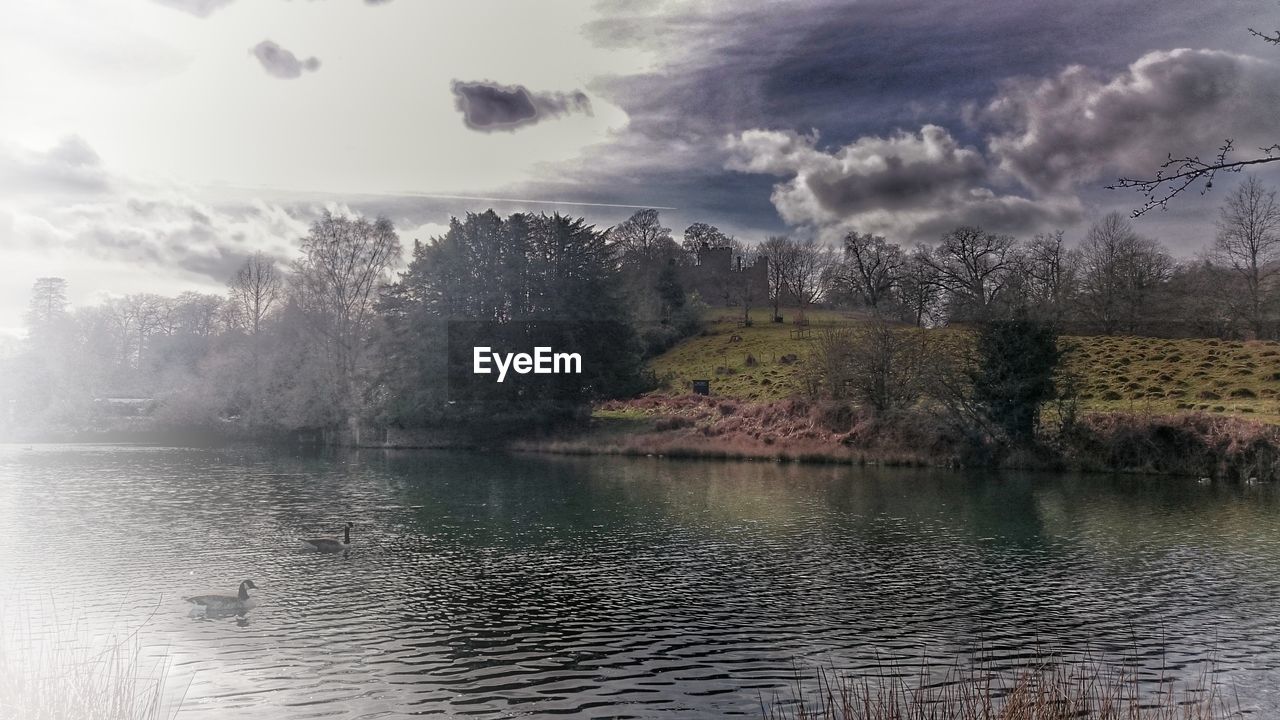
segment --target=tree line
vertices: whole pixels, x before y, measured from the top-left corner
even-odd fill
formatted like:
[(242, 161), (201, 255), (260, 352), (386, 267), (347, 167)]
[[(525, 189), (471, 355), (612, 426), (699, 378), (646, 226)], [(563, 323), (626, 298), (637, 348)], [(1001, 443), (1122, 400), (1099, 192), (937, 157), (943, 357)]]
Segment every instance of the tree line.
[[(303, 430), (357, 432), (364, 427), (481, 427), (494, 432), (515, 426), (576, 420), (597, 399), (635, 394), (647, 388), (642, 361), (698, 328), (700, 306), (683, 289), (670, 253), (682, 251), (651, 210), (610, 229), (598, 229), (575, 217), (515, 213), (505, 218), (491, 211), (454, 218), (443, 235), (413, 244), (407, 263), (400, 239), (389, 220), (323, 214), (300, 241), (291, 264), (260, 254), (249, 257), (229, 280), (226, 294), (187, 292), (172, 298), (143, 292), (72, 309), (64, 279), (48, 277), (35, 281), (27, 315), (28, 336), (23, 352), (6, 359), (0, 394), (10, 423), (68, 428), (90, 426), (120, 398), (144, 401), (160, 420), (174, 425), (288, 433)], [(592, 360), (583, 375), (510, 391), (451, 398), (449, 391), (449, 327), (461, 323), (489, 334), (467, 340), (552, 343), (588, 352)]]
[(1275, 191), (1251, 176), (1230, 193), (1219, 210), (1213, 242), (1194, 258), (1178, 261), (1160, 241), (1139, 234), (1125, 216), (1112, 212), (1091, 225), (1076, 247), (1069, 247), (1061, 231), (1038, 234), (1026, 242), (975, 227), (959, 227), (945, 234), (935, 246), (920, 244), (908, 250), (880, 236), (852, 231), (844, 239), (843, 254), (828, 253), (819, 272), (824, 300), (835, 306), (862, 306), (883, 315), (923, 326), (985, 321), (1021, 313), (1056, 323), (1062, 330), (1080, 334), (1113, 334), (1268, 339), (1280, 336), (1280, 208)]
[[(359, 427), (498, 426), (578, 420), (594, 400), (632, 395), (652, 386), (642, 361), (699, 330), (706, 303), (739, 305), (749, 321), (751, 305), (768, 302), (776, 319), (789, 307), (800, 320), (813, 305), (867, 308), (880, 322), (927, 326), (1032, 321), (1075, 332), (1276, 338), (1280, 299), (1280, 208), (1274, 191), (1250, 177), (1229, 196), (1220, 211), (1213, 245), (1194, 260), (1177, 261), (1158, 241), (1138, 234), (1126, 218), (1113, 213), (1093, 224), (1076, 247), (1069, 247), (1062, 232), (1040, 234), (1025, 242), (975, 227), (956, 227), (934, 244), (907, 249), (879, 235), (850, 232), (838, 250), (809, 238), (773, 237), (751, 246), (706, 223), (692, 223), (678, 242), (655, 210), (643, 210), (606, 230), (563, 215), (474, 213), (453, 220), (443, 235), (413, 244), (409, 259), (390, 220), (323, 214), (300, 240), (292, 263), (258, 254), (246, 259), (221, 294), (187, 292), (172, 298), (142, 292), (72, 309), (63, 279), (39, 278), (32, 289), (24, 351), (5, 359), (0, 391), (9, 423), (71, 427), (91, 422), (105, 398), (140, 398), (153, 404), (158, 417), (172, 423), (289, 432), (305, 429), (358, 431)], [(458, 399), (449, 395), (449, 325), (467, 322), (581, 346), (597, 358), (583, 378)], [(769, 261), (767, 299), (729, 278), (722, 298), (700, 298), (684, 285), (683, 269), (700, 263), (704, 252), (727, 249), (747, 263)], [(903, 404), (893, 376), (871, 375), (862, 394), (887, 407)], [(893, 343), (886, 334), (854, 365), (871, 368)]]

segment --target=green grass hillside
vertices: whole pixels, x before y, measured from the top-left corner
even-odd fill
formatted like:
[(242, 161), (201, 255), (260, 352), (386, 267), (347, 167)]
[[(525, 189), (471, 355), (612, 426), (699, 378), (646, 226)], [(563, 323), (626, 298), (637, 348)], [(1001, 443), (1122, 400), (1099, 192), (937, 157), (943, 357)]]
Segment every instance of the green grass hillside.
[[(1073, 337), (1063, 340), (1076, 348), (1069, 360), (1082, 378), (1081, 397), (1084, 409), (1164, 414), (1197, 410), (1238, 415), (1280, 424), (1280, 343), (1190, 339), (1170, 340), (1140, 337)], [(771, 323), (767, 308), (752, 312), (753, 325), (742, 328), (739, 313), (726, 309), (711, 310), (704, 334), (684, 341), (649, 363), (663, 385), (663, 394), (686, 394), (693, 379), (710, 379), (712, 395), (755, 401), (781, 400), (800, 391), (799, 375), (813, 341), (795, 333), (794, 310), (784, 311), (786, 323)], [(850, 312), (811, 311), (809, 329), (814, 336), (824, 327), (863, 322), (863, 316)]]
[[(741, 327), (741, 312), (728, 309), (711, 309), (702, 335), (688, 339), (651, 361), (650, 366), (669, 394), (687, 393), (693, 379), (710, 379), (713, 395), (758, 401), (783, 399), (799, 392), (798, 372), (809, 351), (810, 340), (792, 335), (796, 328), (792, 321), (795, 310), (784, 310), (785, 323), (770, 323), (771, 310), (765, 309), (753, 310), (751, 314), (753, 325)], [(824, 327), (862, 322), (862, 315), (829, 311), (809, 311), (809, 333), (814, 336)], [(789, 362), (788, 355), (795, 355), (799, 362)]]

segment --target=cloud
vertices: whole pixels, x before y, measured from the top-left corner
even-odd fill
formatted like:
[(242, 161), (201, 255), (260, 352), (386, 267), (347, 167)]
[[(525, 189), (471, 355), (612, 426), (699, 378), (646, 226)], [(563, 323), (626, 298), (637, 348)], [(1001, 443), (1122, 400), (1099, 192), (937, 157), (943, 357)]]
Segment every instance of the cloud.
[(576, 112), (591, 114), (590, 99), (581, 90), (568, 93), (550, 92), (533, 93), (521, 85), (508, 86), (486, 81), (476, 82), (453, 81), (452, 86), (458, 109), (463, 113), (465, 125), (472, 129), (487, 132), (502, 130), (510, 131), (548, 119)]
[(221, 283), (227, 280), (244, 258), (260, 250), (283, 258), (288, 256), (299, 237), (307, 231), (307, 221), (278, 205), (258, 201), (236, 206), (218, 206), (197, 201), (176, 192), (160, 191), (150, 195), (136, 195), (77, 205), (19, 208), (10, 231), (16, 247), (38, 248), (48, 252), (66, 251), (87, 259), (146, 266)]
[(264, 40), (249, 50), (256, 57), (268, 74), (278, 78), (291, 79), (300, 77), (304, 71), (309, 72), (315, 72), (320, 66), (320, 60), (314, 56), (300, 61), (293, 52), (283, 48), (271, 40)]
[(100, 193), (109, 189), (109, 180), (98, 155), (84, 139), (74, 134), (63, 138), (47, 150), (35, 151), (12, 147), (0, 143), (0, 194), (43, 194), (58, 195)]
[(979, 121), (999, 129), (988, 139), (990, 151), (1003, 169), (1040, 193), (1059, 191), (1112, 174), (1149, 174), (1172, 153), (1177, 157), (1190, 154), (1209, 158), (1227, 137), (1246, 153), (1279, 141), (1274, 110), (1280, 106), (1280, 62), (1222, 51), (1177, 49), (1147, 53), (1112, 77), (1076, 64), (1049, 78), (1011, 80), (982, 111)]
[[(991, 98), (1009, 90), (1008, 77), (1053, 78), (1069, 66), (1087, 63), (1100, 77), (1115, 76), (1146, 53), (1182, 46), (1235, 48), (1251, 42), (1245, 29), (1274, 4), (1251, 0), (1225, 5), (1186, 0), (1166, 0), (1147, 22), (1133, 22), (1134, 7), (1105, 0), (1031, 0), (1014, 4), (960, 0), (810, 0), (780, 4), (771, 0), (598, 0), (598, 15), (584, 31), (598, 45), (638, 53), (651, 61), (642, 72), (592, 78), (585, 90), (627, 112), (628, 126), (550, 176), (559, 194), (575, 196), (627, 188), (721, 224), (734, 217), (754, 227), (753, 237), (775, 232), (784, 207), (791, 218), (832, 227), (851, 218), (876, 223), (886, 231), (926, 235), (943, 222), (942, 208), (955, 209), (958, 216), (1018, 229), (1042, 217), (1054, 225), (1107, 202), (1127, 212), (1129, 197), (1027, 184), (989, 150), (988, 136), (1014, 133), (1016, 128), (981, 116)], [(839, 149), (871, 138), (890, 145), (904, 127), (918, 139), (925, 125), (943, 126), (959, 148), (932, 167), (938, 178), (920, 177), (909, 153), (901, 155), (903, 167), (865, 177), (816, 171), (835, 159)], [(722, 140), (756, 130), (802, 134), (819, 128), (825, 147), (812, 148), (831, 157), (790, 192), (794, 170), (727, 172)], [(893, 207), (853, 212), (871, 198), (882, 199)], [(796, 164), (803, 153), (774, 159)], [(924, 184), (920, 191), (906, 192), (913, 182)]]
[(1273, 109), (1280, 105), (1280, 62), (1225, 51), (1176, 49), (1151, 51), (1114, 72), (1073, 64), (1042, 78), (1022, 77), (1003, 80), (989, 100), (973, 104), (959, 127), (975, 139), (967, 144), (939, 125), (926, 124), (916, 133), (865, 134), (827, 150), (819, 146), (817, 136), (781, 130), (756, 129), (730, 134), (728, 170), (784, 177), (773, 189), (770, 200), (785, 223), (835, 232), (848, 228), (871, 230), (907, 239), (924, 239), (957, 224), (977, 224), (1004, 232), (1023, 233), (1050, 226), (1069, 226), (1085, 215), (1085, 197), (1092, 207), (1126, 199), (1093, 193), (1103, 178), (1152, 173), (1171, 154), (1210, 157), (1228, 137), (1245, 153), (1279, 141)]
[(234, 0), (153, 0), (159, 4), (203, 18), (208, 17), (217, 10), (230, 4)]
[(243, 258), (259, 250), (281, 257), (288, 257), (320, 208), (313, 203), (291, 206), (254, 199), (216, 203), (197, 200), (189, 190), (179, 187), (142, 184), (109, 172), (93, 148), (79, 136), (68, 136), (46, 151), (33, 152), (0, 146), (0, 248), (30, 256), (69, 257), (88, 263), (145, 267), (204, 282), (224, 283)]
[(946, 124), (959, 120), (963, 104), (992, 96), (1000, 80), (1015, 75), (1046, 77), (1067, 65), (1084, 62), (1105, 69), (1120, 69), (1145, 51), (1193, 44), (1198, 47), (1245, 42), (1245, 28), (1273, 8), (1257, 0), (1222, 5), (1191, 0), (1165, 0), (1149, 22), (1133, 22), (1134, 7), (1105, 0), (1028, 0), (1014, 4), (965, 0), (815, 0), (781, 3), (771, 0), (666, 0), (657, 2), (602, 0), (603, 15), (587, 25), (586, 33), (600, 45), (647, 51), (654, 59), (651, 71), (596, 80), (587, 89), (625, 109), (637, 130), (654, 136), (685, 137), (698, 133), (723, 134), (756, 127), (822, 130), (825, 137), (842, 142), (930, 122)]
[[(159, 4), (203, 18), (207, 18), (216, 11), (232, 3), (235, 0), (152, 0)], [(363, 0), (365, 5), (379, 5), (388, 4), (392, 0)]]
[(882, 233), (899, 240), (930, 240), (954, 225), (973, 224), (1004, 232), (1025, 232), (1045, 225), (1076, 222), (1081, 211), (1077, 200), (1067, 197), (1040, 199), (1026, 197), (1002, 188), (986, 158), (978, 149), (961, 145), (945, 128), (926, 124), (917, 134), (900, 131), (886, 137), (867, 136), (833, 150), (819, 149), (817, 136), (784, 131), (750, 130), (728, 138), (729, 170), (786, 177), (774, 186), (771, 199), (783, 221), (834, 235), (852, 229)]

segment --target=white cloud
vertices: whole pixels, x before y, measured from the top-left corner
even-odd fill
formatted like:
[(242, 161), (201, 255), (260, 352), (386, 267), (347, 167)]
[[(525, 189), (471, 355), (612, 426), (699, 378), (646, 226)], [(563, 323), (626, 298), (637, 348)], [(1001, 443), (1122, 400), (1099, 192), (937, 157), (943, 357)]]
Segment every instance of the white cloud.
[(1280, 141), (1275, 109), (1280, 106), (1280, 63), (1225, 51), (1179, 49), (1147, 53), (1112, 78), (1076, 64), (1047, 79), (1009, 81), (986, 107), (978, 121), (996, 126), (997, 130), (989, 139), (989, 150), (1001, 168), (1041, 193), (1059, 191), (1111, 174), (1149, 174), (1172, 153), (1176, 157), (1196, 153), (1207, 160), (1228, 137), (1245, 153)]
[(773, 188), (772, 200), (781, 217), (791, 225), (812, 227), (832, 235), (852, 229), (882, 233), (901, 241), (931, 239), (955, 224), (976, 224), (998, 231), (1021, 232), (1048, 224), (1074, 222), (1081, 209), (1073, 198), (1034, 199), (1000, 190), (981, 151), (961, 145), (945, 128), (927, 124), (917, 133), (898, 132), (888, 137), (867, 136), (831, 151), (819, 148), (817, 135), (800, 135), (792, 132), (752, 130), (728, 138), (729, 169), (787, 177)]
[(109, 189), (108, 178), (97, 153), (79, 136), (65, 136), (47, 149), (35, 150), (0, 143), (0, 194), (17, 195), (39, 194), (61, 196), (71, 194), (102, 193)]
[(1076, 64), (1049, 78), (1006, 80), (995, 97), (970, 115), (974, 127), (988, 130), (985, 147), (963, 146), (946, 128), (925, 124), (918, 132), (862, 137), (842, 147), (823, 149), (816, 136), (769, 130), (749, 130), (729, 139), (729, 169), (781, 176), (771, 199), (780, 216), (790, 224), (834, 232), (852, 228), (883, 233), (902, 239), (928, 239), (956, 224), (977, 224), (999, 231), (1019, 233), (1072, 224), (1085, 214), (1081, 194), (1120, 174), (1150, 175), (1168, 156), (1189, 154), (1209, 158), (1228, 137), (1243, 154), (1280, 141), (1274, 110), (1280, 106), (1280, 63), (1225, 51), (1180, 49), (1147, 53), (1112, 77)]

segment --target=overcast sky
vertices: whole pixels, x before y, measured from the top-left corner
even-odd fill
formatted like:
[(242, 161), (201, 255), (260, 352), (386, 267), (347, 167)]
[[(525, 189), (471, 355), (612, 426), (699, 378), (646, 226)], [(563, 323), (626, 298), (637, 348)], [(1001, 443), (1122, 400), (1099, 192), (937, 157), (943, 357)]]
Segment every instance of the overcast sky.
[[(1246, 29), (1280, 27), (1276, 2), (876, 0), (857, 2), (742, 0), (42, 0), (8, 4), (0, 28), (0, 331), (16, 332), (35, 276), (67, 277), (75, 305), (129, 292), (221, 291), (234, 268), (255, 249), (287, 259), (312, 218), (324, 208), (387, 215), (408, 242), (438, 233), (451, 215), (471, 210), (560, 210), (612, 225), (640, 207), (659, 207), (676, 234), (693, 220), (711, 222), (749, 242), (783, 231), (834, 238), (851, 229), (881, 233), (904, 244), (932, 240), (954, 224), (971, 223), (1021, 236), (1060, 227), (1076, 240), (1094, 218), (1139, 204), (1138, 195), (1101, 189), (1119, 174), (1148, 172), (1170, 153), (1208, 155), (1228, 136), (1246, 151), (1280, 141), (1280, 48), (1250, 37)], [(1238, 177), (1232, 175), (1205, 198), (1192, 195), (1136, 224), (1183, 255), (1193, 253), (1212, 236), (1214, 209)]]

